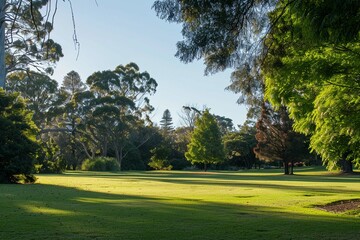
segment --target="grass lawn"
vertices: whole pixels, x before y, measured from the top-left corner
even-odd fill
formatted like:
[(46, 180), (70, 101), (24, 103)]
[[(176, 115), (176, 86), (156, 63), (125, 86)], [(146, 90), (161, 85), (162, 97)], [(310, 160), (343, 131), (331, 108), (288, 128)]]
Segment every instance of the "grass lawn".
[(160, 239), (225, 239), (337, 239), (360, 239), (360, 215), (358, 211), (352, 214), (344, 213), (340, 214), (325, 212), (312, 206), (344, 199), (353, 199), (360, 198), (360, 176), (347, 176), (331, 174), (321, 170), (309, 168), (296, 168), (296, 176), (283, 176), (281, 170), (257, 170), (233, 172), (192, 172), (170, 171), (109, 173), (89, 172), (69, 172), (59, 175), (38, 175), (37, 184), (27, 185), (0, 185), (0, 239)]

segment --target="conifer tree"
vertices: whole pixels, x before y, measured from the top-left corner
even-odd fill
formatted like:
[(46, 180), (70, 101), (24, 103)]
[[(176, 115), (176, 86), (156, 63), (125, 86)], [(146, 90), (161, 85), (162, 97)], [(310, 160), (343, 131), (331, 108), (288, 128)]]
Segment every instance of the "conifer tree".
[(166, 109), (163, 114), (163, 116), (160, 122), (160, 125), (162, 129), (163, 129), (166, 134), (170, 133), (174, 128), (173, 125), (171, 114), (169, 110), (167, 109)]

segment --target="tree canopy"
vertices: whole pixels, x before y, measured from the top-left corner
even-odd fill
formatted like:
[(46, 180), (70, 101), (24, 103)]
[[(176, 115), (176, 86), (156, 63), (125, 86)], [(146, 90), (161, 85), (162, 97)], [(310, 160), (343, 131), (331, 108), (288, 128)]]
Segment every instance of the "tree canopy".
[(3, 15), (5, 20), (1, 22), (1, 28), (0, 49), (1, 67), (0, 87), (5, 87), (5, 79), (6, 73), (10, 73), (14, 71), (34, 69), (48, 73), (52, 73), (54, 65), (63, 55), (61, 46), (49, 37), (49, 33), (53, 30), (52, 19), (50, 16), (49, 7), (47, 11), (43, 9), (48, 6), (50, 0), (25, 1), (17, 0), (4, 1), (4, 0), (0, 2), (1, 15)]
[(259, 107), (264, 98), (276, 107), (286, 106), (294, 123), (295, 130), (310, 135), (310, 148), (322, 156), (323, 162), (331, 168), (341, 165), (342, 171), (351, 172), (353, 163), (359, 165), (359, 84), (359, 38), (360, 28), (359, 19), (360, 2), (351, 0), (342, 1), (338, 0), (330, 1), (304, 0), (306, 1), (289, 0), (235, 1), (157, 0), (153, 7), (161, 19), (182, 24), (183, 40), (178, 42), (176, 55), (185, 63), (203, 58), (206, 66), (205, 73), (212, 73), (229, 68), (233, 69), (232, 82), (228, 89), (241, 94), (238, 102), (250, 105), (249, 116), (259, 116)]

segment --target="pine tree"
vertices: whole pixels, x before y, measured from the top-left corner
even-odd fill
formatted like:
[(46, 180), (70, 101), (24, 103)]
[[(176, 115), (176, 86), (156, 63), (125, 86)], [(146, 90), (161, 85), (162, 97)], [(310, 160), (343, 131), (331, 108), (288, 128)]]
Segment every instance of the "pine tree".
[(170, 133), (174, 129), (171, 115), (170, 111), (167, 109), (166, 109), (163, 114), (163, 116), (160, 122), (160, 125), (162, 129), (163, 129), (166, 134)]

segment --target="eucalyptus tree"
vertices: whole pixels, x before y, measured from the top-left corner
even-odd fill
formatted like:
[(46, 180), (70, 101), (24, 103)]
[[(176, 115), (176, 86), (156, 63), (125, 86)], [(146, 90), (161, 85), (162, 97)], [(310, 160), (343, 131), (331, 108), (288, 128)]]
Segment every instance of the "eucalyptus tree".
[(181, 112), (183, 113), (179, 114), (179, 116), (182, 121), (182, 124), (183, 126), (192, 130), (194, 129), (195, 122), (198, 116), (201, 115), (201, 110), (199, 110), (197, 106), (193, 106), (187, 105), (185, 106), (183, 106)]
[(1, 20), (0, 37), (0, 87), (5, 87), (5, 78), (7, 73), (20, 70), (35, 69), (43, 72), (52, 73), (53, 66), (63, 55), (61, 46), (49, 38), (49, 33), (53, 30), (51, 12), (42, 8), (49, 7), (51, 0), (29, 0), (25, 1), (19, 0), (0, 0), (0, 16)]
[(27, 106), (29, 110), (33, 111), (33, 119), (34, 121), (40, 129), (44, 129), (53, 116), (53, 110), (58, 100), (58, 83), (47, 75), (32, 71), (28, 72), (23, 71), (14, 72), (8, 75), (8, 83), (6, 89), (10, 92), (19, 92), (23, 98), (27, 99)]
[(150, 104), (149, 96), (155, 93), (157, 85), (156, 81), (146, 72), (141, 72), (138, 66), (134, 63), (130, 63), (126, 65), (120, 65), (113, 71), (108, 70), (100, 72), (96, 72), (89, 76), (87, 80), (93, 99), (91, 100), (90, 115), (87, 121), (87, 127), (93, 138), (97, 140), (102, 145), (102, 154), (107, 155), (108, 147), (112, 148), (119, 163), (121, 169), (121, 164), (123, 159), (129, 152), (124, 150), (130, 141), (134, 131), (136, 131), (137, 123), (143, 125), (149, 118), (148, 114), (152, 112), (153, 108)]

